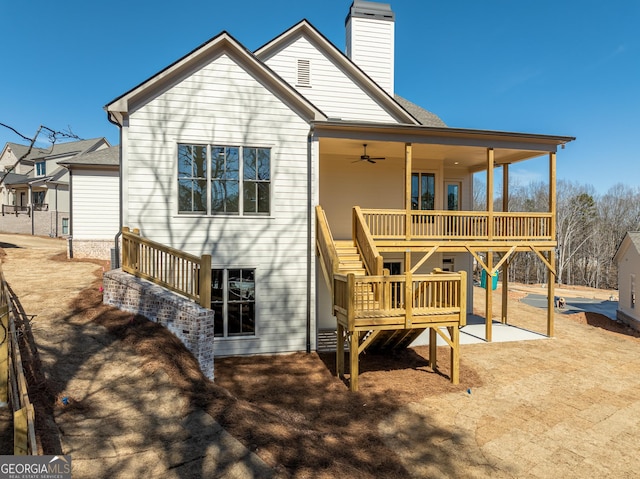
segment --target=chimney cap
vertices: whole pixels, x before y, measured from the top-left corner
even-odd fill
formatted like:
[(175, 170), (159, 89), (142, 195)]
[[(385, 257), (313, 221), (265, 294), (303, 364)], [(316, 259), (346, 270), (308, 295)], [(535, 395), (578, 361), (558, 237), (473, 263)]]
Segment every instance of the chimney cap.
[(395, 15), (391, 8), (390, 4), (359, 0), (354, 0), (351, 6), (345, 22), (346, 24), (351, 17), (366, 18), (370, 18), (380, 20), (395, 21)]

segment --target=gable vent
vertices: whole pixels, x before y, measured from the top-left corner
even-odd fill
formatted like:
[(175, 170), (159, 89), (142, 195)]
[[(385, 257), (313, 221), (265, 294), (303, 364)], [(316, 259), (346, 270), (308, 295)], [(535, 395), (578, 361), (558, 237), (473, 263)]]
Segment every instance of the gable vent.
[(307, 86), (307, 87), (311, 86), (310, 75), (310, 61), (306, 59), (297, 59), (297, 86)]

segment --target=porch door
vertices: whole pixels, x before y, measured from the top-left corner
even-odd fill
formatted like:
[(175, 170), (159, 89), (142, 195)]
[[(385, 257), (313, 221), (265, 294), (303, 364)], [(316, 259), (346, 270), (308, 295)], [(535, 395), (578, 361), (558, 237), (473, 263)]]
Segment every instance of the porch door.
[(21, 192), (20, 195), (20, 202), (19, 206), (27, 206), (26, 199), (26, 194), (25, 192)]
[(461, 183), (457, 181), (448, 181), (445, 183), (446, 197), (446, 210), (451, 211), (457, 211), (461, 210)]

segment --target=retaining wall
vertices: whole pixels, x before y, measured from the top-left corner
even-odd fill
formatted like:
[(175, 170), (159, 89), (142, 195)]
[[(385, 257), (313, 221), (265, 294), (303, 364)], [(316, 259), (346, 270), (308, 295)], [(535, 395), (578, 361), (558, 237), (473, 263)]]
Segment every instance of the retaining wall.
[(196, 358), (204, 374), (210, 379), (214, 380), (214, 355), (213, 351), (214, 333), (214, 311), (204, 308), (192, 301), (146, 280), (134, 276), (124, 272), (120, 269), (104, 272), (103, 281), (104, 294), (103, 302), (123, 310), (142, 315), (164, 326), (179, 338), (187, 348)]

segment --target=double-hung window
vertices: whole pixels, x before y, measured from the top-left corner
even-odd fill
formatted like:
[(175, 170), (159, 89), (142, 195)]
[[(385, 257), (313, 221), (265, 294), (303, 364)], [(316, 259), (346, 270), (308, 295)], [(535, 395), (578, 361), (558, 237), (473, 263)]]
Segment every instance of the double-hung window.
[(212, 297), (211, 307), (214, 312), (214, 333), (216, 337), (255, 336), (255, 269), (243, 268), (231, 269), (212, 269)]
[(36, 162), (35, 165), (36, 173), (35, 171), (35, 176), (39, 177), (41, 176), (45, 176), (46, 174), (46, 164), (45, 160), (40, 162)]
[(236, 215), (243, 216), (268, 215), (271, 211), (271, 148), (219, 145), (196, 145), (178, 144), (178, 212), (182, 214), (195, 213), (214, 215)]

